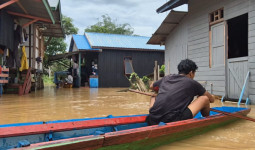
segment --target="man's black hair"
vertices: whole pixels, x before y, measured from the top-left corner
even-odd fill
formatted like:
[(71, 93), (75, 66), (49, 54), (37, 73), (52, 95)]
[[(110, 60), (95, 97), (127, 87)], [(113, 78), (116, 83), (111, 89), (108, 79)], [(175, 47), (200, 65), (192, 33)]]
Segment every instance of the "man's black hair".
[(195, 72), (198, 68), (196, 64), (196, 63), (189, 59), (184, 59), (186, 60), (182, 60), (179, 64), (177, 68), (178, 68), (179, 74), (185, 74), (185, 75), (189, 74), (190, 71)]

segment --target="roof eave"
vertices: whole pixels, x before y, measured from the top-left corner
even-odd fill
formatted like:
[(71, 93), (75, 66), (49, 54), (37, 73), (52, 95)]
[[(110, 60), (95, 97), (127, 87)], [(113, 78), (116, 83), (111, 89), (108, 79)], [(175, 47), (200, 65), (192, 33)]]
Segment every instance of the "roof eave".
[(53, 16), (53, 14), (51, 10), (47, 0), (42, 0), (43, 3), (50, 17), (53, 24), (55, 24), (55, 20)]
[(103, 49), (118, 50), (128, 50), (143, 51), (151, 51), (164, 52), (164, 49), (149, 49), (135, 48), (130, 48), (116, 47), (110, 47), (98, 46), (94, 46), (91, 48), (96, 49)]
[[(152, 36), (147, 43), (147, 44), (158, 45), (165, 45), (165, 41), (170, 33), (174, 30), (175, 27), (179, 25), (179, 24), (182, 20), (188, 13), (189, 12), (177, 11), (172, 10), (167, 16), (155, 32)], [(180, 17), (179, 20), (174, 21), (176, 22), (169, 22), (169, 20), (172, 20), (174, 18), (178, 18), (178, 16)], [(167, 26), (167, 31), (166, 29)]]
[(160, 7), (155, 11), (158, 13), (163, 13), (164, 12), (180, 6), (184, 4), (187, 4), (189, 0), (171, 0), (169, 1)]

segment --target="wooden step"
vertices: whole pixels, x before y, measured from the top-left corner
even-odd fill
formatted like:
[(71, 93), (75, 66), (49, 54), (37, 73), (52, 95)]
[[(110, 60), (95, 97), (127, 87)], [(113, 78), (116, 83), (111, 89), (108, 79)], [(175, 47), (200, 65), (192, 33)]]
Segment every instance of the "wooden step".
[(19, 94), (19, 90), (17, 89), (5, 89), (4, 92), (6, 94)]
[(3, 84), (8, 83), (8, 80), (0, 80), (0, 84)]
[(7, 74), (0, 74), (0, 78), (1, 77), (5, 78), (3, 77), (9, 77), (9, 75)]
[(9, 88), (18, 88), (23, 85), (19, 84), (8, 84), (7, 86), (7, 90)]

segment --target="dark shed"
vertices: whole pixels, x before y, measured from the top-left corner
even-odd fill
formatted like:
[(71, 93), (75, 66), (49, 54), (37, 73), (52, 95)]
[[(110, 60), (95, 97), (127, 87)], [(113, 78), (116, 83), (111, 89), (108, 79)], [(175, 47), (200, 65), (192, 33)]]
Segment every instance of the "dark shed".
[(85, 35), (73, 35), (70, 46), (69, 52), (78, 51), (81, 59), (81, 71), (80, 75), (81, 79), (81, 85), (87, 82), (88, 78), (91, 74), (91, 67), (92, 63), (96, 63), (98, 65), (98, 69), (99, 87), (129, 87), (129, 82), (126, 77), (124, 71), (125, 70), (124, 61), (125, 58), (131, 60), (134, 71), (141, 77), (149, 74), (153, 72), (154, 64), (156, 60), (160, 66), (164, 63), (164, 46), (150, 45), (146, 44), (150, 37), (137, 36), (121, 35), (116, 34), (94, 33), (85, 33)]

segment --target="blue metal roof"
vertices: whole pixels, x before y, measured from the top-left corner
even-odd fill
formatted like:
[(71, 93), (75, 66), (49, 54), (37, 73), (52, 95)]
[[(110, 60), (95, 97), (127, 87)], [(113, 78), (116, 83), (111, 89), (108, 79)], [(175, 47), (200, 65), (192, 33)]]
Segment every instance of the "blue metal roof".
[[(73, 45), (73, 43), (74, 42), (79, 50), (98, 50), (100, 49), (95, 49), (91, 48), (91, 47), (88, 41), (84, 35), (73, 35), (73, 41), (71, 42), (71, 46), (74, 46)], [(73, 51), (74, 50), (70, 49), (69, 51)], [(73, 48), (71, 47), (69, 47), (71, 48)]]
[(153, 50), (165, 50), (165, 48), (164, 46), (154, 45), (148, 45), (147, 42), (150, 38), (149, 37), (139, 36), (124, 35), (116, 34), (101, 33), (85, 32), (85, 36), (88, 40), (91, 47), (97, 48), (101, 48), (101, 49), (105, 48), (109, 48), (130, 49), (134, 49)]

